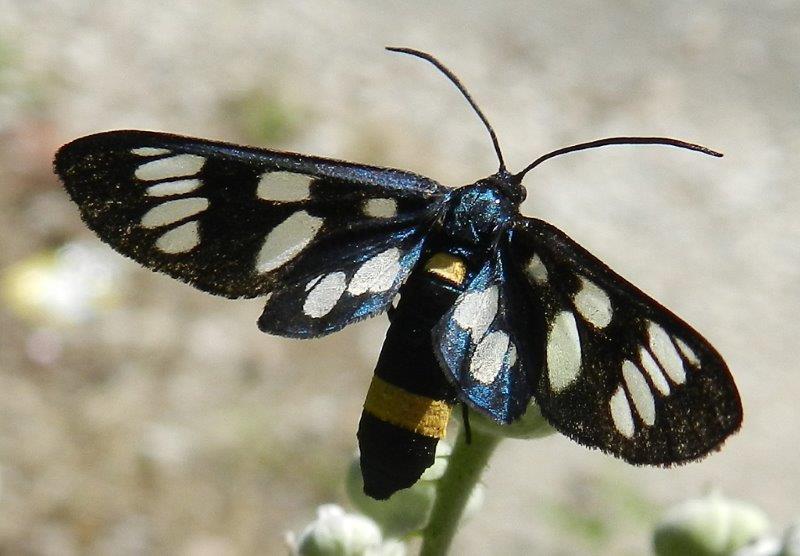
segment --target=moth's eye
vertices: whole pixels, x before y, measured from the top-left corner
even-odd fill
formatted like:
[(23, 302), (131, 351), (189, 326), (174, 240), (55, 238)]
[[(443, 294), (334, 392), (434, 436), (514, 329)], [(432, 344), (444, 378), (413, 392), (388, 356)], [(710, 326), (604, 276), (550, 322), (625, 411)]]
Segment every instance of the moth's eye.
[(506, 190), (511, 200), (516, 204), (520, 204), (526, 199), (527, 195), (527, 191), (525, 187), (518, 181), (510, 180), (505, 183)]

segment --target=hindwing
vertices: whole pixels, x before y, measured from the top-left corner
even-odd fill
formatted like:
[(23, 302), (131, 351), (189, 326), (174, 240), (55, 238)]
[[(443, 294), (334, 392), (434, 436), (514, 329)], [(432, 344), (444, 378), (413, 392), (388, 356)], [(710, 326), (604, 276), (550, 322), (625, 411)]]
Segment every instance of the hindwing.
[(605, 450), (632, 463), (665, 465), (696, 459), (719, 447), (723, 440), (739, 428), (742, 418), (742, 407), (734, 382), (723, 359), (703, 337), (679, 318), (618, 275), (556, 228), (540, 220), (521, 218), (512, 231), (510, 246), (515, 266), (511, 270), (528, 281), (528, 310), (543, 315), (544, 333), (537, 333), (542, 362), (540, 372), (532, 376), (534, 394), (543, 414), (555, 428), (583, 444)]
[(531, 389), (528, 379), (528, 371), (536, 366), (535, 353), (530, 347), (530, 339), (525, 333), (529, 328), (527, 319), (517, 302), (517, 285), (510, 280), (506, 270), (505, 250), (501, 247), (494, 251), (485, 265), (468, 284), (465, 290), (455, 301), (452, 307), (441, 319), (433, 331), (434, 350), (445, 373), (453, 383), (460, 399), (475, 409), (502, 423), (510, 423), (524, 414), (531, 396)]

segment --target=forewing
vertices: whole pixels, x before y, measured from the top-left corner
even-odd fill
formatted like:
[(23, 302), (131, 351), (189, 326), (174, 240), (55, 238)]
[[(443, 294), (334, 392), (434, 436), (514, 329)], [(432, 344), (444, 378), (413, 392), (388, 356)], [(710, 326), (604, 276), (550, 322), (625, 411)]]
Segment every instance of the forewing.
[(529, 281), (529, 310), (543, 316), (544, 330), (535, 334), (543, 363), (540, 372), (531, 375), (535, 396), (543, 414), (555, 428), (584, 445), (597, 447), (632, 463), (668, 465), (698, 458), (715, 449), (741, 425), (742, 409), (737, 389), (724, 361), (711, 345), (690, 326), (615, 273), (557, 229), (540, 220), (520, 218), (512, 233), (511, 250), (516, 272)]
[(531, 391), (526, 370), (531, 363), (527, 341), (519, 335), (520, 330), (525, 330), (516, 300), (516, 287), (506, 274), (501, 248), (495, 252), (435, 327), (433, 333), (434, 350), (444, 371), (456, 387), (459, 399), (498, 422), (509, 424), (524, 413), (531, 396)]
[(236, 298), (264, 295), (280, 287), (361, 263), (365, 258), (396, 245), (405, 255), (413, 251), (407, 239), (430, 226), (445, 190), (432, 180), (406, 172), (152, 132), (114, 131), (81, 138), (59, 149), (54, 166), (89, 227), (116, 250), (150, 268), (165, 273), (210, 293)]

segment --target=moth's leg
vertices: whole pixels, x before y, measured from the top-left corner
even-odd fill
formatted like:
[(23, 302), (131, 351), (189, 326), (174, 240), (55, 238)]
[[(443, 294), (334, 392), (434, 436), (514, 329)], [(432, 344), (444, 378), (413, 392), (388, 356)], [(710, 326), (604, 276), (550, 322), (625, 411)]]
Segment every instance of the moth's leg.
[(466, 403), (461, 402), (462, 412), (462, 421), (465, 438), (467, 445), (471, 444), (472, 436), (471, 427), (469, 419), (469, 409)]

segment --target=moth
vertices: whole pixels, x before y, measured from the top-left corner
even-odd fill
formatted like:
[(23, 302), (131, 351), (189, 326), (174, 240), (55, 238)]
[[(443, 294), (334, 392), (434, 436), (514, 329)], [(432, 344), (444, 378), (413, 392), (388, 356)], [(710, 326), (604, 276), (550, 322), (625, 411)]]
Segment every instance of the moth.
[(54, 167), (89, 228), (121, 254), (209, 293), (234, 298), (263, 296), (267, 301), (257, 324), (263, 332), (294, 338), (313, 338), (333, 333), (354, 322), (388, 311), (390, 324), (366, 399), (358, 430), (365, 493), (379, 500), (413, 484), (433, 461), (436, 444), (442, 438), (455, 403), (506, 425), (520, 418), (533, 400), (552, 427), (578, 442), (633, 463), (668, 466), (698, 459), (714, 450), (741, 425), (742, 409), (736, 386), (722, 357), (697, 331), (621, 277), (551, 224), (519, 214), (526, 193), (522, 177), (542, 162), (560, 154), (615, 144), (662, 144), (722, 156), (702, 146), (661, 137), (614, 137), (571, 146), (548, 153), (513, 175), (506, 168), (494, 129), (457, 77), (434, 57), (411, 48), (387, 48), (429, 61), (455, 85), (486, 127), (499, 160), (498, 172), (455, 190), (410, 172), (147, 131), (111, 131), (80, 138), (59, 149)]

